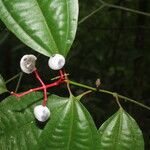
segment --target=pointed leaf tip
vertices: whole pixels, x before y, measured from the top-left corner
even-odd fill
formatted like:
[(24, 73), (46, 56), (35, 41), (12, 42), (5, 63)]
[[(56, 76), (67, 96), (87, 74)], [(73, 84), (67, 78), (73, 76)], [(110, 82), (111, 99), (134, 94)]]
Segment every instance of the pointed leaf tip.
[(12, 31), (21, 41), (34, 50), (42, 54), (47, 56), (51, 56), (52, 54), (59, 53), (65, 56), (67, 55), (75, 37), (77, 27), (78, 15), (78, 0), (22, 0), (16, 1), (0, 0), (0, 19), (4, 22), (8, 29)]
[(54, 112), (50, 122), (45, 128), (40, 138), (41, 139), (42, 149), (48, 149), (50, 148), (54, 150), (60, 149), (63, 150), (98, 150), (100, 149), (99, 144), (99, 136), (96, 128), (91, 116), (90, 115), (83, 105), (75, 98), (77, 97), (70, 96), (72, 97), (68, 98), (67, 103), (61, 107), (60, 107)]
[(102, 149), (105, 150), (111, 150), (109, 149), (116, 150), (134, 150), (132, 149), (140, 150), (144, 150), (144, 141), (143, 137), (142, 132), (134, 119), (126, 112), (121, 108), (119, 110), (106, 121), (105, 121), (99, 129), (100, 139), (100, 144)]

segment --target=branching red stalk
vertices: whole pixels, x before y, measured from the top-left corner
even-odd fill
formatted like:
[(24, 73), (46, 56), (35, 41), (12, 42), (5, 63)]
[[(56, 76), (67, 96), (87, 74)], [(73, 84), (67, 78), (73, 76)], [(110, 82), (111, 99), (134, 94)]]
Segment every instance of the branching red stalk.
[(59, 71), (60, 77), (57, 81), (54, 82), (49, 84), (45, 84), (42, 80), (37, 70), (37, 69), (34, 70), (35, 76), (41, 84), (42, 86), (35, 88), (33, 88), (29, 90), (19, 94), (14, 92), (11, 92), (11, 94), (19, 98), (20, 97), (21, 97), (32, 92), (42, 90), (44, 91), (44, 98), (42, 104), (44, 106), (46, 106), (47, 100), (47, 89), (52, 87), (57, 86), (65, 82), (65, 78), (64, 74), (62, 70)]
[(39, 74), (37, 70), (36, 68), (34, 71), (36, 77), (40, 82), (43, 88), (44, 93), (44, 97), (43, 104), (41, 105), (46, 106), (47, 98), (47, 89), (44, 83), (39, 75)]

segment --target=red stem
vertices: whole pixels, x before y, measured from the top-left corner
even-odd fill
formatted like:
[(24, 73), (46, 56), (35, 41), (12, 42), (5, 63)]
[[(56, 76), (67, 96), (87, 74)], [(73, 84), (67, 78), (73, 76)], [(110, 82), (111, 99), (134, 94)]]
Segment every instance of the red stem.
[(44, 95), (43, 106), (45, 106), (47, 101), (47, 89), (39, 74), (36, 68), (34, 71), (36, 77), (40, 82), (43, 87)]
[(36, 77), (40, 82), (42, 86), (41, 87), (33, 88), (20, 94), (12, 92), (10, 93), (13, 95), (17, 97), (21, 97), (32, 92), (42, 90), (44, 91), (44, 99), (42, 105), (45, 106), (46, 106), (47, 100), (47, 89), (52, 87), (57, 86), (64, 82), (65, 82), (64, 72), (63, 74), (62, 70), (59, 71), (60, 75), (60, 79), (59, 79), (53, 83), (47, 84), (45, 85), (41, 78), (40, 77), (38, 72), (36, 68), (34, 71)]
[(42, 90), (43, 89), (43, 85), (42, 87), (39, 87), (31, 89), (20, 94), (13, 92), (11, 92), (11, 94), (17, 97), (21, 97), (34, 91)]

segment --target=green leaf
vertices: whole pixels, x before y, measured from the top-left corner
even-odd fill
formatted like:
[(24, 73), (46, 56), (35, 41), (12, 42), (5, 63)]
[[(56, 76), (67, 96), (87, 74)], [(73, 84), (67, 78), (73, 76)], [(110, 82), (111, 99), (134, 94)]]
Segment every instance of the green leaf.
[(30, 108), (27, 107), (29, 103), (30, 99), (32, 101), (40, 100), (38, 99), (43, 95), (41, 94), (31, 94), (29, 95), (24, 97), (19, 100), (18, 100), (13, 96), (11, 96), (7, 98), (0, 103), (0, 149), (3, 150), (26, 150), (31, 149), (32, 146), (37, 145), (37, 140), (40, 134), (41, 130), (36, 126), (35, 121), (33, 114), (33, 109), (29, 107)]
[(46, 126), (40, 137), (41, 141), (41, 149), (48, 150), (50, 149), (55, 150), (98, 150), (100, 149), (99, 144), (99, 137), (98, 133), (91, 116), (90, 115), (83, 105), (79, 102), (77, 98), (71, 96), (68, 100), (66, 104), (58, 108), (57, 109), (52, 115), (50, 123), (46, 125)]
[(5, 82), (2, 76), (0, 74), (0, 94), (7, 92), (9, 91), (7, 90)]
[(99, 136), (97, 130), (91, 117), (87, 110), (84, 107), (76, 98), (72, 97), (68, 98), (64, 98), (53, 95), (49, 96), (48, 100), (47, 105), (51, 112), (51, 117), (48, 121), (45, 128), (39, 128), (36, 123), (33, 113), (34, 106), (41, 104), (43, 97), (43, 93), (35, 92), (18, 99), (13, 96), (8, 97), (0, 103), (0, 150), (24, 150), (33, 149), (37, 150), (42, 148), (45, 149), (59, 150), (57, 149), (66, 150), (78, 150), (76, 149), (83, 150), (99, 150)]
[(75, 37), (76, 30), (77, 26), (78, 14), (78, 0), (10, 0), (12, 1), (6, 0), (0, 0), (0, 17), (7, 27), (10, 30), (24, 43), (36, 51), (43, 54), (47, 56), (49, 56), (56, 53), (59, 53), (65, 56), (66, 56), (70, 48)]
[(105, 122), (103, 124), (100, 128), (99, 131), (100, 135), (100, 139), (101, 149), (104, 150), (140, 150), (144, 150), (144, 142), (143, 138), (142, 133), (135, 120), (126, 112), (121, 108), (120, 107), (119, 111), (112, 116)]
[[(39, 126), (38, 127), (33, 114), (33, 110), (35, 106), (41, 104), (41, 102), (43, 98), (43, 94), (41, 93), (35, 92), (18, 99), (15, 98), (17, 97), (11, 96), (9, 97), (4, 100), (0, 103), (0, 150), (25, 150), (34, 149), (35, 147), (38, 143), (39, 137), (42, 131), (42, 130)], [(63, 105), (67, 102), (66, 98), (62, 98), (57, 96), (51, 95), (53, 96), (49, 96), (48, 105), (48, 107), (51, 107), (51, 111), (52, 115), (54, 110), (55, 112), (59, 107)]]

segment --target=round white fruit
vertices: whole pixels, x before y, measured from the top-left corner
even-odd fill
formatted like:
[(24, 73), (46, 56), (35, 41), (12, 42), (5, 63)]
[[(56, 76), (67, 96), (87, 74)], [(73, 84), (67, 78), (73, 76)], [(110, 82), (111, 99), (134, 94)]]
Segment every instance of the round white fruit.
[(34, 110), (34, 115), (37, 120), (41, 122), (45, 122), (47, 119), (48, 121), (48, 119), (50, 116), (50, 111), (47, 107), (42, 105), (39, 105), (35, 107)]
[(29, 74), (33, 72), (34, 71), (37, 58), (37, 57), (31, 54), (29, 55), (25, 55), (21, 58), (20, 63), (21, 70), (25, 73)]
[(65, 64), (65, 60), (64, 56), (63, 56), (59, 54), (56, 54), (52, 55), (49, 59), (48, 64), (51, 69), (56, 70), (60, 70)]

